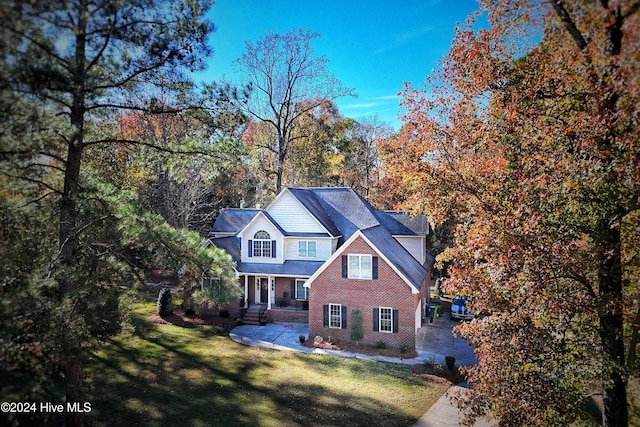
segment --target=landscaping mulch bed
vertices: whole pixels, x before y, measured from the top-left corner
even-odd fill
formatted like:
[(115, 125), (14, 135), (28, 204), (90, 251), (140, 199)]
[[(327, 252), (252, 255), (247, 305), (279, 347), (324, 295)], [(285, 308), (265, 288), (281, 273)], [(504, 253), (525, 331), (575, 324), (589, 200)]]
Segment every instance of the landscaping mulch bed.
[(412, 372), (421, 377), (429, 381), (433, 381), (443, 383), (458, 384), (466, 380), (460, 372), (458, 366), (451, 370), (446, 367), (448, 366), (431, 363), (424, 363), (422, 364), (417, 364), (412, 366)]
[(320, 348), (330, 350), (338, 350), (353, 353), (357, 353), (375, 356), (392, 357), (397, 358), (410, 359), (418, 356), (417, 352), (413, 349), (408, 349), (403, 352), (396, 348), (379, 348), (373, 345), (359, 344), (351, 342), (344, 342), (340, 341), (333, 343), (326, 341), (317, 342), (312, 339), (308, 339), (303, 345), (310, 348)]

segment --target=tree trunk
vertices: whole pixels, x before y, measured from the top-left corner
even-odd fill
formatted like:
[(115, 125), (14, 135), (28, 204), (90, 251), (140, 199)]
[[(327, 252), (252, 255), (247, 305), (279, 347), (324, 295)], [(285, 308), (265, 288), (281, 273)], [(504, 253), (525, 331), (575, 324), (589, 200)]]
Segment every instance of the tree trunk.
[(602, 306), (599, 313), (600, 321), (600, 332), (602, 348), (603, 374), (602, 378), (603, 396), (603, 427), (624, 427), (628, 425), (628, 417), (623, 330), (622, 275), (620, 251), (620, 231), (609, 227), (605, 224), (602, 253), (599, 268), (599, 293)]
[(286, 136), (278, 136), (278, 149), (277, 153), (276, 176), (276, 182), (275, 193), (276, 197), (281, 191), (282, 187), (282, 179), (284, 171), (284, 162), (286, 157), (287, 151), (287, 145)]
[[(76, 200), (79, 183), (81, 161), (83, 148), (81, 135), (69, 146), (66, 164), (64, 188), (61, 202), (59, 232), (60, 258), (59, 295), (61, 302), (74, 298), (78, 285), (75, 281), (73, 272), (77, 251), (77, 242), (76, 229), (78, 214)], [(76, 340), (65, 340), (63, 347), (62, 362), (65, 375), (65, 391), (67, 403), (81, 402), (83, 376), (82, 357), (79, 353), (79, 349), (68, 343)], [(66, 427), (79, 427), (84, 425), (84, 417), (82, 413), (76, 413), (66, 412)], [(76, 316), (75, 310), (71, 309), (69, 316)], [(72, 308), (74, 304), (69, 304)]]
[[(75, 277), (74, 270), (78, 247), (77, 225), (79, 214), (77, 203), (80, 186), (80, 175), (84, 145), (85, 86), (86, 80), (85, 62), (86, 58), (86, 32), (88, 13), (87, 9), (80, 11), (76, 36), (73, 90), (73, 100), (70, 110), (70, 123), (74, 128), (74, 134), (68, 145), (59, 221), (60, 268), (59, 287), (59, 295), (61, 302), (74, 298), (79, 286)], [(83, 383), (83, 370), (81, 349), (72, 344), (77, 340), (65, 340), (63, 347), (62, 362), (65, 375), (65, 392), (67, 404), (77, 402), (81, 403)], [(71, 412), (67, 411), (65, 423), (67, 427), (84, 427), (84, 416), (82, 412)], [(67, 316), (72, 317), (76, 315), (75, 304), (69, 304), (71, 308)], [(70, 330), (70, 334), (76, 333)]]

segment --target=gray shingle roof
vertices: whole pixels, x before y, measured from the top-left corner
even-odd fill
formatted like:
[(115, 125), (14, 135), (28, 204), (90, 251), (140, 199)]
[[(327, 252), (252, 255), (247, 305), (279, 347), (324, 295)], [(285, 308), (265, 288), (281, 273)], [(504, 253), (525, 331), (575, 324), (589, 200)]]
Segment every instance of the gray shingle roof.
[(414, 218), (402, 212), (394, 211), (377, 211), (376, 216), (382, 225), (393, 235), (416, 235), (423, 236), (428, 233), (428, 221), (424, 215), (416, 215)]
[(237, 233), (242, 229), (261, 211), (257, 209), (244, 209), (228, 208), (221, 210), (212, 227), (212, 233)]
[(226, 251), (237, 263), (241, 258), (241, 246), (239, 237), (231, 236), (233, 237), (223, 237), (210, 239), (210, 242), (215, 246)]
[[(421, 288), (430, 266), (422, 266), (399, 242), (394, 239), (392, 235), (423, 236), (428, 232), (428, 223), (424, 216), (410, 217), (400, 212), (390, 211), (379, 211), (351, 188), (289, 188), (290, 193), (299, 200), (332, 236), (341, 236), (340, 245), (350, 238), (359, 229), (371, 242), (407, 279), (417, 289)], [(264, 274), (310, 276), (322, 265), (323, 261), (306, 261), (288, 260), (281, 264), (241, 263), (240, 241), (237, 237), (211, 238), (213, 244), (227, 251), (238, 263), (237, 271), (244, 273), (260, 273)], [(265, 210), (249, 209), (222, 209), (211, 231), (239, 233), (260, 211), (285, 235), (307, 235), (307, 233), (286, 233)]]
[(266, 274), (284, 276), (309, 277), (324, 264), (324, 261), (313, 261), (291, 260), (287, 260), (282, 264), (254, 263), (239, 263), (236, 269), (239, 273), (258, 274)]
[(322, 206), (339, 230), (346, 241), (355, 231), (379, 225), (379, 222), (374, 214), (375, 210), (369, 203), (351, 188), (315, 188), (310, 190), (320, 199)]

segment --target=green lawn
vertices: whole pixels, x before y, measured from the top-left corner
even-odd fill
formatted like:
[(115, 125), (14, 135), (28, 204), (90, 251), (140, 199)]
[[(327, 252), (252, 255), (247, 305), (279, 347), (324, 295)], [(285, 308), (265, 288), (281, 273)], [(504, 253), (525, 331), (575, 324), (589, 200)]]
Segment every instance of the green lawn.
[(447, 389), (441, 384), (429, 383), (411, 373), (407, 366), (329, 356), (260, 349), (240, 345), (229, 339), (226, 332), (215, 326), (188, 328), (147, 323), (144, 319), (155, 312), (155, 303), (144, 303), (136, 307), (136, 332), (131, 336), (117, 336), (88, 362), (88, 395), (93, 407), (87, 423), (97, 426), (127, 425), (242, 426), (308, 426), (312, 425), (351, 426), (411, 426)]

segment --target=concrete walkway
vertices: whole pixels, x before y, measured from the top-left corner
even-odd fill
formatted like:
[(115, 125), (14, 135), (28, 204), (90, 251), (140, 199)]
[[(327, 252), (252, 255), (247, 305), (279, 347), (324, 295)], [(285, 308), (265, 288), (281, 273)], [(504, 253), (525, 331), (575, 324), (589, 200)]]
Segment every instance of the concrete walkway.
[[(437, 321), (420, 329), (417, 338), (418, 342), (417, 357), (409, 359), (367, 355), (348, 352), (305, 347), (300, 344), (299, 336), (308, 337), (308, 324), (284, 322), (280, 323), (271, 323), (264, 326), (257, 326), (245, 325), (234, 328), (230, 333), (230, 338), (241, 344), (270, 349), (296, 351), (309, 353), (324, 354), (405, 364), (420, 364), (426, 360), (444, 364), (444, 356), (449, 355), (456, 357), (456, 362), (465, 366), (476, 363), (475, 356), (467, 343), (459, 338), (451, 337), (450, 330), (452, 325), (448, 319), (438, 319)], [(462, 388), (453, 385), (418, 421), (413, 427), (437, 427), (456, 426), (460, 425), (460, 415), (458, 409), (449, 401), (449, 395)], [(475, 427), (485, 427), (493, 425), (482, 420), (473, 425)]]
[[(457, 426), (461, 425), (462, 418), (460, 412), (451, 401), (449, 397), (458, 392), (464, 393), (465, 389), (459, 386), (452, 386), (431, 407), (412, 427), (438, 427)], [(473, 427), (489, 427), (494, 426), (498, 423), (494, 421), (489, 422), (484, 419), (480, 419), (473, 424)]]

